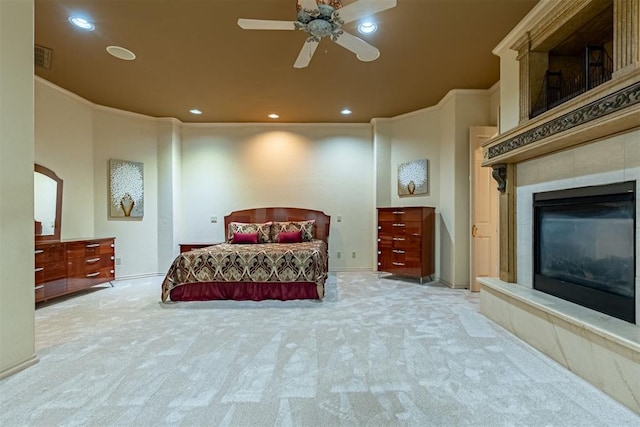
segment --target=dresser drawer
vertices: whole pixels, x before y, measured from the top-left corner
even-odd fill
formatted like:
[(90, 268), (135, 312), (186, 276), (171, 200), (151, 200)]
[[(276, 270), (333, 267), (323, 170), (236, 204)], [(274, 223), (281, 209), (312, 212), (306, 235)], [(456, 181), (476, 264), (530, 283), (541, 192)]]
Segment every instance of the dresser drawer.
[(74, 242), (67, 244), (67, 258), (73, 259), (77, 258), (94, 257), (106, 254), (114, 254), (114, 242), (111, 238), (110, 240)]
[(107, 282), (114, 279), (114, 270), (109, 267), (105, 267), (88, 272), (83, 275), (76, 275), (67, 279), (67, 286), (68, 290), (79, 290)]
[(378, 212), (378, 221), (385, 221), (398, 222), (405, 221), (422, 221), (423, 217), (422, 208), (398, 208), (396, 209), (380, 209)]
[(379, 223), (378, 229), (379, 233), (391, 235), (395, 236), (414, 235), (421, 235), (423, 230), (422, 223), (413, 221), (404, 221), (390, 222), (384, 221)]
[(61, 261), (64, 262), (65, 254), (65, 250), (64, 245), (58, 244), (53, 244), (51, 245), (40, 245), (36, 246), (34, 252), (35, 258), (35, 262), (36, 266), (41, 266), (47, 263), (52, 262), (57, 262)]
[(392, 248), (398, 250), (415, 251), (419, 251), (422, 244), (422, 240), (421, 236), (417, 235), (408, 235), (406, 236), (394, 236), (392, 239)]

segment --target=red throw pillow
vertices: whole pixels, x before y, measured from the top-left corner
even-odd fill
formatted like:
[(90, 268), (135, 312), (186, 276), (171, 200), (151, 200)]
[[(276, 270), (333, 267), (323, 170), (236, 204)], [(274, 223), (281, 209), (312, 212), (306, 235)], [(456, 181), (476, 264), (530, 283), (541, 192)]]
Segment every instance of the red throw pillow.
[(254, 232), (256, 233), (234, 233), (233, 236), (232, 243), (235, 244), (257, 244), (258, 242), (258, 232)]
[(278, 235), (278, 243), (297, 243), (302, 242), (302, 230), (297, 230), (299, 231), (287, 232), (280, 232)]

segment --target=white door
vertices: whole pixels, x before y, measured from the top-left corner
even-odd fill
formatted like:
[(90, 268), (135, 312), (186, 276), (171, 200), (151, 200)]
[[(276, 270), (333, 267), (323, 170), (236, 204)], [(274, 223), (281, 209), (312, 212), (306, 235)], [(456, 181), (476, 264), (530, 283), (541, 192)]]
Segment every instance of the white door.
[(499, 262), (498, 215), (499, 201), (496, 181), (492, 177), (492, 167), (482, 167), (482, 150), (481, 145), (497, 134), (497, 127), (470, 127), (470, 198), (471, 218), (470, 231), (471, 235), (470, 254), (470, 290), (476, 292), (480, 290), (480, 286), (476, 281), (476, 277), (497, 277), (499, 273)]

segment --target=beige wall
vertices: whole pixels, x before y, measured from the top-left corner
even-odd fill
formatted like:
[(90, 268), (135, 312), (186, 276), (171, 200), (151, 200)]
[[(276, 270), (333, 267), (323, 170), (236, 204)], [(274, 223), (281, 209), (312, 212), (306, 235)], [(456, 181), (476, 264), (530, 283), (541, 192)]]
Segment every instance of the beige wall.
[(34, 342), (34, 267), (33, 242), (34, 236), (33, 213), (33, 163), (34, 159), (33, 66), (33, 2), (29, 0), (2, 0), (0, 4), (0, 195), (2, 202), (0, 206), (0, 378), (24, 368), (37, 361)]
[(93, 106), (75, 95), (36, 77), (35, 82), (35, 162), (53, 170), (63, 181), (63, 193), (61, 239), (73, 238), (92, 237), (94, 232), (93, 146)]
[[(290, 206), (321, 210), (332, 217), (329, 241), (330, 270), (370, 269), (374, 250), (371, 244), (373, 237), (373, 154), (371, 129), (369, 125), (315, 124), (301, 125), (245, 124), (231, 125), (226, 124), (193, 125), (183, 124), (182, 129), (182, 240), (187, 241), (205, 241), (218, 242), (224, 240), (223, 216), (234, 210), (267, 206)], [(211, 223), (211, 216), (218, 217), (218, 223)]]
[[(384, 196), (390, 192), (389, 205), (376, 200), (376, 206), (428, 206), (436, 208), (436, 277), (453, 287), (468, 287), (469, 257), (469, 161), (468, 134), (470, 126), (491, 124), (490, 107), (497, 97), (495, 88), (492, 94), (485, 90), (453, 90), (436, 106), (393, 118), (384, 126), (374, 127), (377, 133), (374, 137), (377, 169), (382, 170), (382, 162), (388, 162), (387, 179), (382, 182), (378, 181), (377, 186), (386, 185), (383, 191), (378, 189), (376, 196)], [(399, 196), (397, 190), (397, 170), (400, 163), (424, 158), (429, 159), (429, 194), (413, 196)]]

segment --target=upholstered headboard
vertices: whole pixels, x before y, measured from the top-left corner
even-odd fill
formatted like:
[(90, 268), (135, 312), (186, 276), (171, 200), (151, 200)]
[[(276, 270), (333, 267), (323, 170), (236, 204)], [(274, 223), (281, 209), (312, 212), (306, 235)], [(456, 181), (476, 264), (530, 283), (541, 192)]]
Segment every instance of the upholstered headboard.
[(315, 233), (315, 237), (328, 243), (329, 230), (330, 226), (330, 217), (321, 211), (299, 208), (275, 207), (268, 207), (264, 208), (258, 208), (235, 211), (224, 217), (225, 230), (227, 230), (230, 222), (258, 223), (262, 223), (270, 221), (294, 221), (315, 220), (316, 228)]

